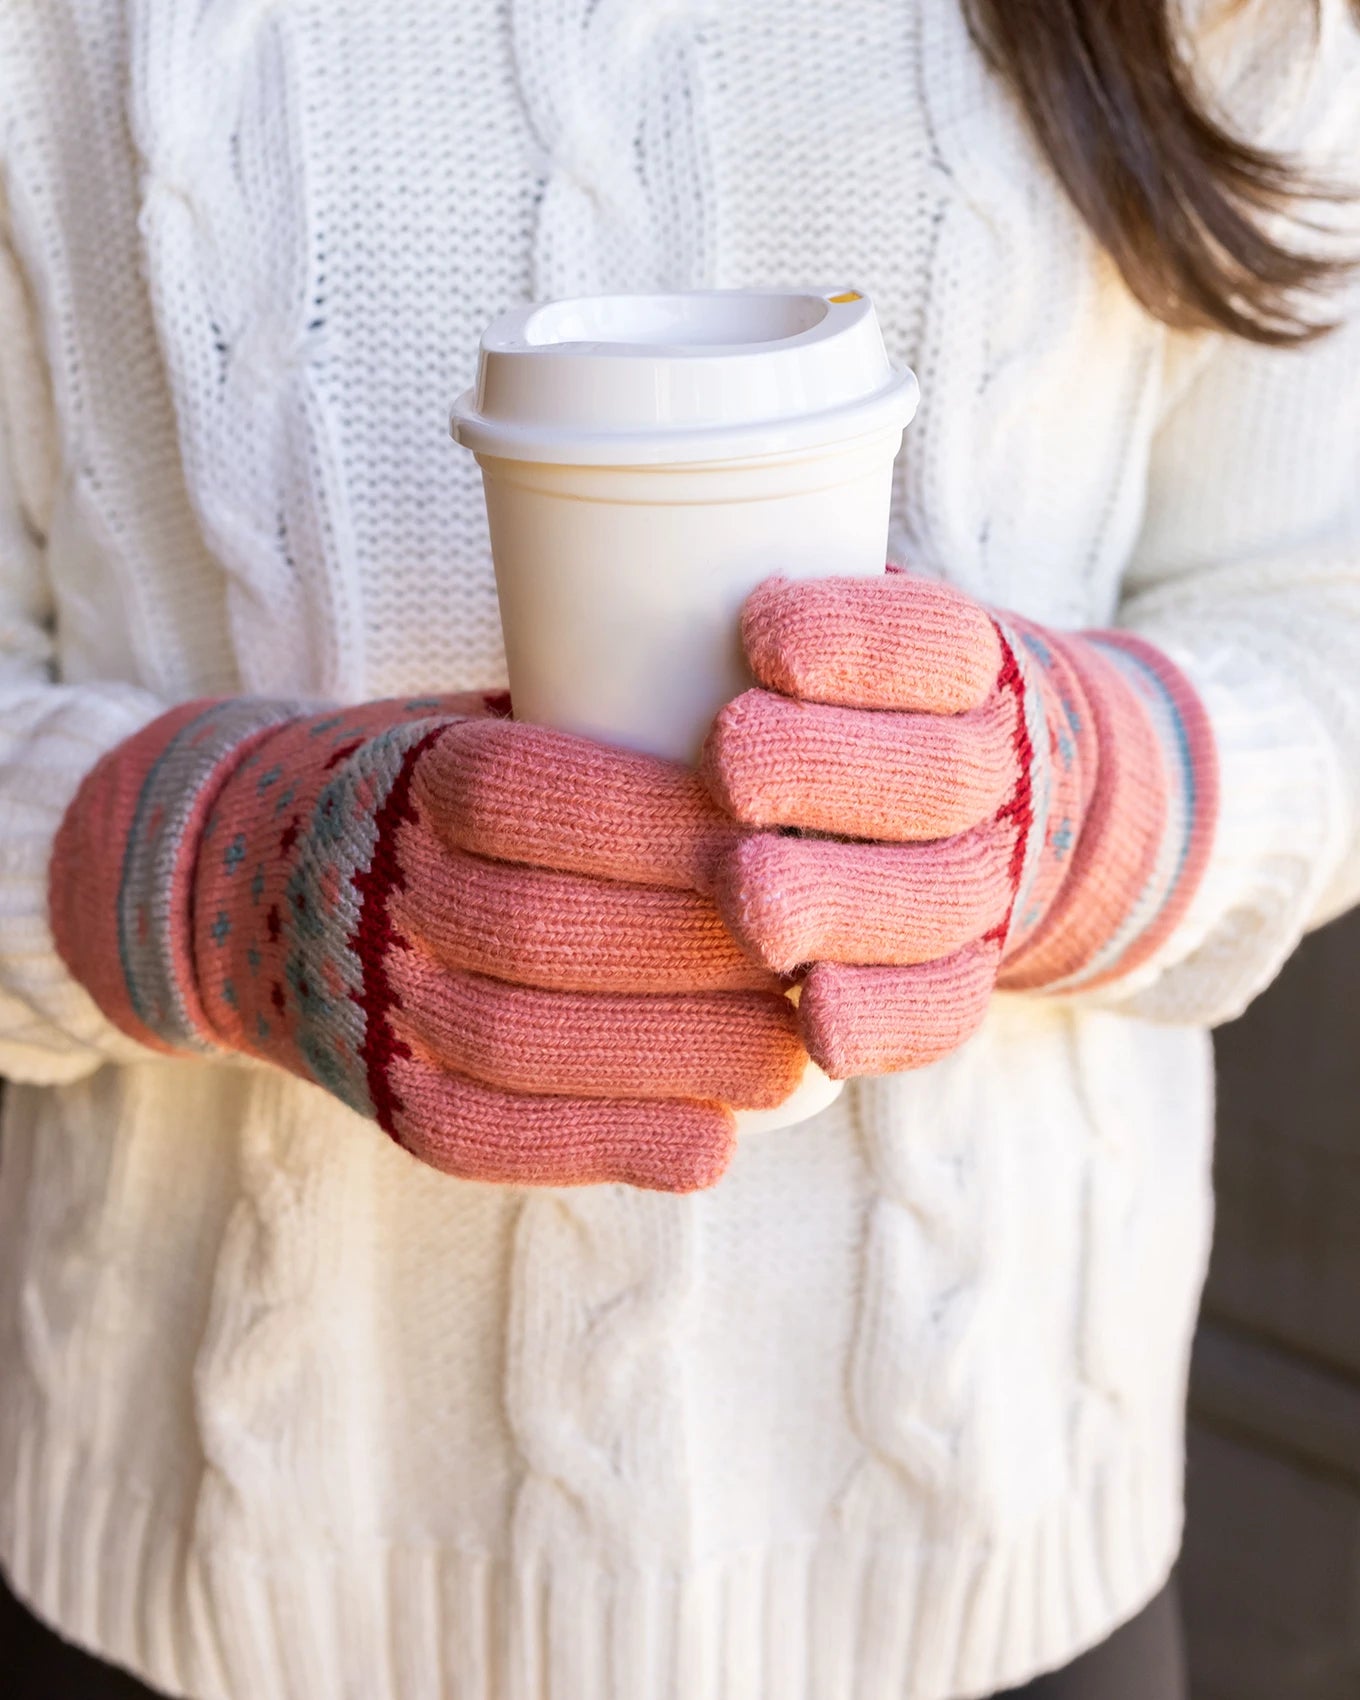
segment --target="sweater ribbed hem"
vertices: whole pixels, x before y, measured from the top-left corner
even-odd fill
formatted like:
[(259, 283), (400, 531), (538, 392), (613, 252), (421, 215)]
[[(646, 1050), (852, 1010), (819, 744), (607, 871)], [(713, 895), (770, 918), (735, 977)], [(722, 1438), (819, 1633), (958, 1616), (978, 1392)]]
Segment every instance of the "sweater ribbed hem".
[(0, 1560), (16, 1594), (68, 1638), (171, 1695), (214, 1700), (700, 1700), (979, 1700), (1070, 1661), (1143, 1607), (1169, 1575), (1180, 1540), (1180, 1471), (1127, 1457), (1083, 1497), (1065, 1502), (1012, 1538), (965, 1539), (924, 1548), (889, 1533), (834, 1531), (814, 1540), (746, 1550), (679, 1570), (662, 1566), (608, 1571), (588, 1562), (518, 1563), (437, 1546), (375, 1540), (343, 1546), (299, 1545), (284, 1555), (194, 1544), (183, 1512), (104, 1474), (49, 1434), (27, 1431), (14, 1437), (13, 1472), (0, 1488)]

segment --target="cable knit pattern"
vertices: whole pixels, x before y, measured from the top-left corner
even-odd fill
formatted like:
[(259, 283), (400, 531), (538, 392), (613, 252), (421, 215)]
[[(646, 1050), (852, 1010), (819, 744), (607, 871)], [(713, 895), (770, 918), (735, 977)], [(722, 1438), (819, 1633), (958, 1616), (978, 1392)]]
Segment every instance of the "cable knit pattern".
[[(615, 1646), (598, 1601), (624, 1553), (630, 1570), (685, 1562), (695, 1551), (691, 1486), (685, 1453), (685, 1367), (683, 1344), (699, 1290), (697, 1205), (687, 1200), (622, 1201), (612, 1190), (527, 1199), (517, 1222), (506, 1380), (507, 1411), (527, 1472), (515, 1501), (511, 1541), (519, 1572), (507, 1672), (514, 1691), (529, 1694), (548, 1686), (571, 1693), (630, 1692), (657, 1679), (645, 1667), (657, 1650), (643, 1623), (618, 1616)], [(629, 1636), (641, 1638), (641, 1647), (628, 1651)]]
[[(1179, 1541), (1183, 1375), (1211, 1219), (1209, 1023), (1243, 1007), (1311, 925), (1360, 896), (1360, 513), (1351, 444), (1360, 436), (1360, 322), (1297, 356), (1168, 334), (1132, 304), (1057, 186), (953, 2), (830, 6), (821, 0), (52, 0), (0, 9), (0, 1059), (0, 1561), (19, 1592), (71, 1636), (193, 1700), (828, 1700), (990, 1696), (1074, 1655), (1156, 1591)], [(1206, 706), (1221, 764), (1220, 832), (1191, 910), (1133, 973), (1053, 999), (1003, 992), (956, 1058), (852, 1086), (814, 1123), (740, 1141), (721, 1186), (688, 1201), (609, 1187), (532, 1195), (433, 1173), (339, 1101), (259, 1064), (159, 1056), (107, 1020), (55, 953), (45, 896), (57, 823), (104, 754), (192, 698), (404, 699), (505, 683), (479, 472), (447, 445), (446, 413), (493, 313), (537, 294), (839, 280), (865, 287), (923, 396), (896, 470), (893, 557), (1031, 625), (1133, 634), (1170, 658)], [(1360, 58), (1346, 0), (1193, 4), (1198, 70), (1245, 134), (1346, 171), (1357, 156)], [(480, 1067), (532, 1063), (534, 1007), (477, 1027), (483, 964), (457, 969)], [(489, 949), (487, 880), (462, 887), (458, 947)], [(663, 888), (700, 880), (714, 846), (669, 845)], [(543, 961), (562, 947), (526, 917), (494, 946)], [(806, 881), (812, 838), (776, 842), (781, 870)], [(478, 855), (505, 866), (510, 840), (485, 808)], [(886, 928), (887, 898), (873, 916), (829, 915), (838, 929)], [(985, 878), (959, 927), (995, 911)]]
[(323, 696), (347, 693), (362, 662), (364, 631), (356, 598), (354, 545), (345, 493), (336, 480), (334, 425), (314, 372), (324, 329), (324, 257), (313, 222), (300, 215), (309, 195), (300, 106), (305, 96), (294, 67), (299, 44), (286, 0), (244, 0), (187, 9), (171, 0), (142, 0), (131, 7), (132, 126), (142, 165), (141, 233), (145, 247), (152, 305), (179, 421), (185, 475), (207, 539), (231, 584), (229, 604), (240, 647), (257, 671), (247, 684), (301, 670), (304, 686)]
[(701, 287), (710, 280), (710, 192), (697, 65), (702, 0), (510, 0), (515, 62), (526, 114), (543, 151), (544, 187), (533, 251), (533, 293), (541, 298), (618, 289)]

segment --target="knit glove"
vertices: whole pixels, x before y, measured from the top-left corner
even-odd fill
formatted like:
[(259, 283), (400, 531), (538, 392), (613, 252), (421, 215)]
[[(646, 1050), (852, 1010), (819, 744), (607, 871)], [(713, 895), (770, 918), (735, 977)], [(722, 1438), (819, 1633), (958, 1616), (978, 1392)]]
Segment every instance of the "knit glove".
[(776, 976), (738, 949), (701, 886), (733, 832), (693, 775), (669, 764), (497, 717), (497, 699), (474, 696), (387, 702), (323, 713), (255, 699), (190, 704), (168, 713), (107, 755), (86, 780), (62, 822), (52, 862), (50, 904), (56, 943), (68, 966), (117, 1026), (159, 1050), (247, 1053), (320, 1085), (437, 1169), (484, 1181), (555, 1185), (608, 1181), (681, 1191), (714, 1181), (731, 1155), (734, 1105), (772, 1107), (793, 1088), (807, 1059)]
[(1011, 616), (997, 617), (959, 591), (893, 570), (879, 580), (769, 581), (748, 600), (742, 625), (746, 653), (759, 684), (723, 709), (704, 758), (711, 788), (737, 820), (768, 830), (731, 844), (716, 873), (718, 900), (734, 932), (772, 969), (786, 973), (811, 963), (800, 998), (803, 1037), (812, 1056), (833, 1077), (885, 1073), (924, 1065), (955, 1049), (980, 1024), (994, 987), (1055, 992), (1094, 989), (1145, 964), (1182, 919), (1207, 862), (1217, 808), (1217, 765), (1210, 724), (1192, 688), (1166, 657), (1128, 633), (1057, 634)]

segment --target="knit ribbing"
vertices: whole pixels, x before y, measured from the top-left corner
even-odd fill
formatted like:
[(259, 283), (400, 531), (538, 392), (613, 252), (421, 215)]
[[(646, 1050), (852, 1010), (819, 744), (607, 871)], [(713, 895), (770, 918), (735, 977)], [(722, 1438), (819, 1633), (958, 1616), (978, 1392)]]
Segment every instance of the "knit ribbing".
[[(77, 1642), (129, 1667), (168, 1694), (202, 1700), (296, 1700), (299, 1675), (358, 1688), (371, 1700), (454, 1700), (470, 1692), (517, 1700), (637, 1700), (726, 1700), (738, 1675), (744, 1700), (835, 1700), (835, 1696), (923, 1691), (976, 1700), (1103, 1637), (1109, 1625), (1134, 1614), (1164, 1581), (1179, 1542), (1175, 1480), (1154, 1455), (1132, 1452), (1104, 1474), (1087, 1502), (1059, 1506), (1024, 1530), (1003, 1556), (970, 1546), (937, 1546), (920, 1553), (880, 1531), (827, 1529), (820, 1537), (715, 1556), (680, 1576), (654, 1565), (612, 1573), (587, 1556), (539, 1574), (487, 1553), (383, 1541), (325, 1548), (295, 1542), (276, 1566), (235, 1566), (183, 1540), (176, 1508), (92, 1474), (86, 1461), (54, 1435), (18, 1454), (17, 1509), (0, 1532), (18, 1594)], [(1088, 1572), (1088, 1584), (1070, 1612), (1051, 1609), (1053, 1554)], [(842, 1615), (846, 1593), (865, 1602), (848, 1635)], [(1119, 1574), (1128, 1567), (1143, 1578), (1130, 1588)]]
[(1123, 923), (1101, 953), (1078, 974), (1074, 990), (1098, 986), (1135, 972), (1176, 934), (1202, 882), (1218, 831), (1221, 792), (1219, 757), (1208, 712), (1184, 674), (1151, 645), (1127, 633), (1094, 637), (1094, 648), (1115, 663), (1133, 687), (1152, 726), (1162, 758), (1167, 804), (1156, 857)]
[[(1156, 868), (1166, 825), (1172, 781), (1157, 731), (1123, 682), (1088, 643), (1052, 638), (1048, 642), (1061, 652), (1082, 685), (1084, 702), (1095, 723), (1098, 779), (1054, 903), (1035, 930), (1006, 962), (1006, 984), (1020, 989), (1059, 984), (1097, 958), (1108, 941), (1119, 934)], [(1207, 810), (1204, 831), (1211, 837), (1215, 791), (1207, 786), (1202, 799)], [(1212, 745), (1206, 743), (1200, 753), (1207, 772), (1212, 773)]]
[(110, 753), (90, 773), (68, 809), (54, 843), (50, 873), (53, 935), (64, 961), (124, 1030), (151, 1047), (190, 1052), (211, 1049), (210, 1031), (197, 990), (190, 947), (194, 872), (199, 842), (217, 796), (236, 765), (297, 709), (279, 702), (229, 701), (222, 703), (192, 703), (171, 712)]

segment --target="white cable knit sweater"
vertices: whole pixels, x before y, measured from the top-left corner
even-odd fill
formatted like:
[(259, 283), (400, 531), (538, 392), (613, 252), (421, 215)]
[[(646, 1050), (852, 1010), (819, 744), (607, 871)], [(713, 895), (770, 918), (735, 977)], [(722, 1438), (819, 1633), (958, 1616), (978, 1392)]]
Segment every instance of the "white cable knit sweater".
[[(1183, 1373), (1210, 1228), (1211, 1065), (1205, 1030), (1264, 987), (1305, 928), (1360, 895), (1360, 324), (1300, 355), (1169, 334), (1137, 310), (1065, 201), (946, 0), (44, 0), (0, 9), (0, 1067), (9, 1078), (0, 1161), (0, 1561), (20, 1593), (69, 1634), (173, 1693), (215, 1700), (923, 1700), (987, 1694), (1076, 1655), (1158, 1588), (1179, 1541)], [(852, 278), (874, 294), (893, 355), (916, 368), (925, 399), (898, 466), (894, 552), (988, 600), (1063, 627), (1122, 620), (1170, 650), (1208, 701), (1222, 750), (1224, 813), (1208, 881), (1173, 949), (1098, 1006), (1006, 997), (962, 1054), (925, 1072), (859, 1084), (814, 1123), (748, 1139), (713, 1193), (682, 1199), (609, 1188), (538, 1194), (457, 1183), (422, 1168), (319, 1090), (262, 1068), (154, 1059), (111, 1030), (54, 955), (45, 917), (45, 863), (60, 813), (96, 756), (175, 700), (214, 691), (366, 696), (502, 682), (497, 618), (476, 470), (444, 435), (482, 323), (515, 300), (611, 287), (746, 285)], [(1360, 55), (1342, 0), (1324, 0), (1318, 49), (1306, 0), (1252, 0), (1201, 33), (1204, 72), (1249, 135), (1356, 164)]]

